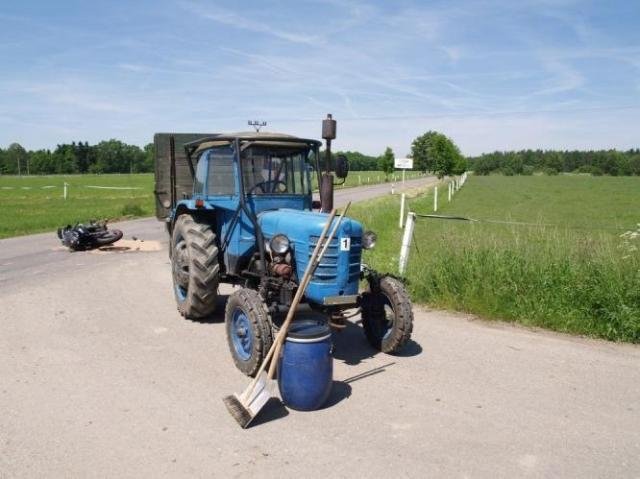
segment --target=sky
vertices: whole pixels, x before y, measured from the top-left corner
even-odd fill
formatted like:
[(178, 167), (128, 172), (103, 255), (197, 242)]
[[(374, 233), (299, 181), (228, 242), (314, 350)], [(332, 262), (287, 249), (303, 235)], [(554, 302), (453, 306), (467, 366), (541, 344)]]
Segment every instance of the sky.
[(467, 156), (498, 150), (532, 148), (587, 149), (640, 147), (640, 1), (502, 0), (470, 1), (351, 1), (347, 0), (245, 1), (167, 0), (143, 1), (1, 1), (0, 6), (0, 147), (16, 141), (29, 149), (54, 148), (57, 143), (115, 138), (141, 146), (151, 141), (155, 132), (223, 132), (248, 130), (247, 120), (266, 120), (268, 130), (315, 138), (321, 137), (321, 119), (331, 112), (339, 125), (334, 148), (378, 155), (389, 145), (398, 157), (409, 154), (413, 138), (432, 129), (450, 136)]

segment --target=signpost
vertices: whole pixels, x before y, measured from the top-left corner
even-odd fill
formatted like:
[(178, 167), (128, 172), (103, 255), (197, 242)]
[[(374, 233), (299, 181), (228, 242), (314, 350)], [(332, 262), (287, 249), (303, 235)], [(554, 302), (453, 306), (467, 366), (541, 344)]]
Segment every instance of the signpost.
[(405, 182), (405, 170), (408, 169), (413, 169), (413, 159), (411, 158), (395, 158), (394, 161), (394, 168), (397, 169), (402, 169), (402, 179), (403, 185)]

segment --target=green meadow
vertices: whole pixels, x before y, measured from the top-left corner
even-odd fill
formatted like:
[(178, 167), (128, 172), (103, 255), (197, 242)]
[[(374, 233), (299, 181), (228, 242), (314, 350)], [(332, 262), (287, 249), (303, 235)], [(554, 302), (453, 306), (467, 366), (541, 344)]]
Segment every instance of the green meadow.
[[(640, 226), (640, 177), (597, 177), (578, 175), (541, 176), (496, 176), (470, 176), (464, 187), (448, 203), (446, 185), (440, 185), (438, 214), (467, 217), (482, 221), (477, 222), (418, 218), (406, 276), (414, 300), (437, 307), (468, 312), (482, 316), (565, 332), (615, 340), (640, 342), (640, 234), (633, 234)], [(365, 253), (365, 260), (382, 270), (397, 273), (402, 231), (398, 228), (399, 196), (388, 197), (353, 206), (351, 213), (379, 235), (378, 246), (371, 252)], [(408, 200), (408, 209), (417, 213), (433, 214), (433, 192), (431, 188), (427, 193)]]

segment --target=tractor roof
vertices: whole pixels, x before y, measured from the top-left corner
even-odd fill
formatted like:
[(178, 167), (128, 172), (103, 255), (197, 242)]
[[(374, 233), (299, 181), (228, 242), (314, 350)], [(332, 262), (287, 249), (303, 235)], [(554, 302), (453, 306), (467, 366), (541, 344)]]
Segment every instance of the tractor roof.
[(191, 151), (201, 151), (207, 148), (224, 145), (236, 140), (247, 141), (263, 146), (298, 147), (307, 147), (309, 144), (320, 145), (320, 141), (313, 139), (306, 139), (286, 134), (270, 132), (259, 132), (252, 131), (248, 132), (244, 132), (224, 133), (213, 135), (185, 144), (186, 148), (194, 149)]

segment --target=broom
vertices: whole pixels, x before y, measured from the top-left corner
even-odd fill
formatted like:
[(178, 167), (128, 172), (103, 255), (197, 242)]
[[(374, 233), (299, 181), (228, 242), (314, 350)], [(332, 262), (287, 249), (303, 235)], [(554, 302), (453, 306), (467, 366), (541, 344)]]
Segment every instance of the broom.
[[(268, 386), (268, 382), (273, 379), (281, 347), (287, 334), (288, 329), (300, 301), (315, 269), (321, 260), (336, 232), (350, 205), (349, 203), (332, 230), (328, 240), (324, 242), (328, 230), (336, 214), (335, 208), (331, 213), (319, 237), (295, 296), (292, 302), (284, 323), (275, 340), (264, 359), (255, 378), (241, 394), (236, 394), (225, 397), (223, 401), (232, 416), (239, 423), (241, 427), (246, 428), (262, 409), (271, 396)], [(264, 373), (266, 366), (271, 359), (268, 375)]]

